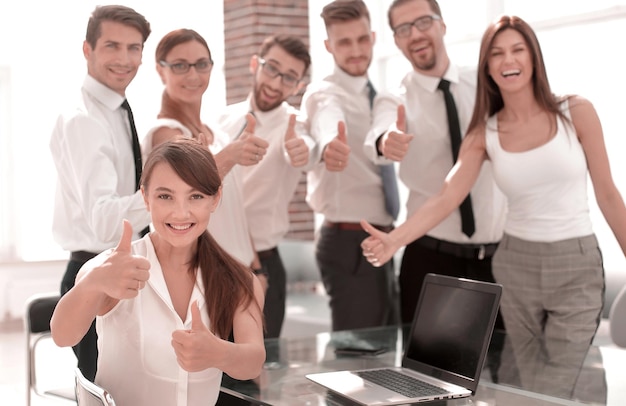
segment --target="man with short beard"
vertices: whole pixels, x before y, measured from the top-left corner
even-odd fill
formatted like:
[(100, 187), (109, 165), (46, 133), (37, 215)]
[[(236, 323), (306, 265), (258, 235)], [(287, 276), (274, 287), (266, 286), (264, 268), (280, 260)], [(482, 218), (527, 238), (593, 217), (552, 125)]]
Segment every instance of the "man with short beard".
[[(324, 43), (328, 52), (332, 54), (335, 63), (334, 72), (318, 83), (309, 84), (301, 105), (306, 111), (311, 134), (317, 141), (323, 157), (308, 175), (307, 200), (315, 212), (323, 215), (324, 219), (316, 243), (316, 259), (326, 291), (330, 298), (332, 331), (382, 326), (397, 323), (396, 289), (392, 261), (382, 265), (384, 270), (376, 269), (361, 256), (360, 242), (368, 236), (358, 222), (364, 218), (382, 230), (391, 231), (397, 207), (387, 209), (380, 167), (367, 158), (363, 150), (363, 144), (371, 124), (373, 98), (376, 92), (368, 77), (368, 69), (372, 60), (375, 35), (371, 30), (369, 11), (362, 0), (336, 0), (326, 5), (321, 14), (326, 27), (327, 37)], [(394, 168), (390, 166), (392, 186), (396, 187)], [(395, 199), (397, 205), (397, 188)]]
[[(405, 77), (397, 95), (380, 96), (376, 102), (374, 123), (366, 142), (366, 152), (377, 163), (399, 161), (399, 176), (408, 189), (407, 216), (411, 215), (432, 195), (437, 193), (454, 163), (448, 119), (443, 91), (439, 89), (440, 81), (446, 79), (456, 105), (461, 136), (465, 133), (474, 108), (476, 88), (476, 70), (458, 67), (450, 62), (444, 42), (446, 27), (437, 0), (394, 0), (389, 8), (388, 17), (396, 45), (414, 68)], [(460, 209), (454, 212), (425, 235), (406, 246), (401, 263), (399, 279), (402, 321), (408, 324), (412, 321), (424, 277), (429, 272), (492, 282), (491, 258), (502, 235), (505, 211), (505, 200), (493, 181), (491, 166), (488, 161), (483, 167), (470, 195), (474, 224), (474, 231), (463, 230)], [(503, 324), (499, 318), (496, 328), (502, 328)]]
[(241, 168), (244, 205), (252, 239), (261, 267), (254, 272), (262, 278), (267, 277), (267, 286), (264, 311), (267, 338), (279, 338), (285, 314), (286, 290), (286, 271), (277, 248), (278, 244), (289, 230), (289, 214), (288, 207), (302, 174), (315, 160), (312, 155), (316, 153), (315, 143), (304, 130), (304, 125), (297, 120), (297, 109), (286, 102), (287, 98), (298, 93), (304, 85), (303, 79), (311, 63), (308, 48), (299, 38), (287, 35), (275, 35), (265, 39), (258, 54), (251, 56), (250, 70), (253, 76), (253, 87), (246, 101), (228, 106), (217, 122), (220, 128), (234, 138), (240, 136), (246, 123), (246, 114), (251, 113), (256, 121), (254, 135), (269, 142), (266, 154), (258, 156), (258, 164)]

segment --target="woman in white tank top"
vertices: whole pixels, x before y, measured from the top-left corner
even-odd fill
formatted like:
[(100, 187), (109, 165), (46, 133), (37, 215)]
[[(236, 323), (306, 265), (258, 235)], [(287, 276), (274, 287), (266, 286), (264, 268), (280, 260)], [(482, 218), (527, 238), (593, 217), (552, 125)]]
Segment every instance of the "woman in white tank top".
[(481, 42), (475, 109), (456, 164), (450, 172), (439, 194), (430, 199), (404, 223), (387, 235), (362, 222), (371, 236), (362, 243), (365, 257), (375, 265), (384, 263), (401, 247), (423, 235), (459, 206), (470, 191), (484, 160), (492, 160), (496, 182), (509, 199), (505, 235), (493, 259), (494, 278), (505, 287), (501, 307), (508, 335), (559, 339), (566, 343), (579, 343), (586, 349), (594, 336), (600, 319), (604, 293), (604, 277), (601, 254), (592, 230), (587, 203), (587, 174), (591, 178), (598, 205), (622, 249), (626, 253), (626, 206), (612, 179), (600, 121), (591, 103), (582, 97), (557, 98), (551, 93), (539, 44), (530, 26), (518, 17), (502, 16), (488, 27)]

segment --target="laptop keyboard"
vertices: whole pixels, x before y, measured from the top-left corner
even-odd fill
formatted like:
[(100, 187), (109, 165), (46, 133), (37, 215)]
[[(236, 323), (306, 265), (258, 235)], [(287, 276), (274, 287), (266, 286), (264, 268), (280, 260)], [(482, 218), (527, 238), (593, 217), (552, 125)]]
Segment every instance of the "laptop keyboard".
[(390, 369), (377, 369), (379, 370), (355, 371), (355, 373), (362, 378), (410, 398), (425, 396), (433, 396), (447, 394), (449, 392), (441, 388)]

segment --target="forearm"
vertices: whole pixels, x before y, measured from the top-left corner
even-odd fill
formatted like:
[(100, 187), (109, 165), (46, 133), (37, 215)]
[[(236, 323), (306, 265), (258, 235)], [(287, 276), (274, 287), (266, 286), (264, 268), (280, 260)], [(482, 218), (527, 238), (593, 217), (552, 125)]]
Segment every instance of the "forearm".
[(266, 356), (263, 342), (256, 343), (234, 343), (223, 340), (222, 342), (224, 346), (223, 351), (224, 356), (222, 362), (215, 366), (233, 378), (241, 380), (253, 379), (259, 376)]
[(393, 230), (390, 234), (394, 242), (396, 251), (402, 247), (421, 237), (438, 224), (457, 208), (460, 202), (445, 197), (443, 192), (430, 198), (403, 223)]
[(103, 293), (99, 293), (87, 288), (84, 284), (77, 283), (73, 288), (62, 297), (56, 307), (50, 323), (52, 338), (57, 345), (63, 347), (76, 345), (83, 337), (104, 304), (107, 296)]
[(230, 171), (236, 164), (236, 160), (233, 154), (233, 148), (232, 144), (229, 144), (221, 150), (221, 151), (214, 155), (218, 170), (221, 178), (223, 179)]
[(625, 256), (626, 256), (626, 208), (623, 199), (616, 188), (615, 191), (607, 196), (598, 196), (598, 205), (604, 217), (612, 231)]

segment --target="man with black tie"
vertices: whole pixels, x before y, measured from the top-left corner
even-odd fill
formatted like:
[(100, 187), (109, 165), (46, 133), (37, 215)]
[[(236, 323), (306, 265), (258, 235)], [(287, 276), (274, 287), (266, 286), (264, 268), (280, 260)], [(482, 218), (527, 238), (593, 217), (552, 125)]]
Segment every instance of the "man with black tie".
[[(330, 298), (331, 318), (333, 331), (389, 325), (397, 322), (395, 278), (392, 261), (383, 265), (384, 270), (376, 269), (362, 257), (360, 243), (367, 235), (359, 224), (359, 219), (366, 219), (383, 230), (390, 231), (398, 209), (398, 199), (395, 173), (392, 165), (378, 166), (364, 155), (363, 144), (371, 123), (371, 111), (375, 90), (368, 77), (368, 69), (372, 60), (375, 35), (371, 30), (369, 11), (362, 0), (336, 0), (326, 5), (321, 15), (326, 27), (327, 37), (325, 44), (327, 51), (331, 53), (335, 62), (334, 72), (321, 82), (309, 84), (301, 105), (307, 114), (311, 134), (317, 141), (322, 154), (321, 160), (308, 174), (307, 200), (315, 212), (323, 215), (324, 219), (316, 243), (316, 259), (326, 291)], [(384, 198), (389, 190), (389, 199)]]
[[(408, 188), (407, 215), (409, 216), (421, 206), (427, 198), (438, 192), (456, 159), (460, 142), (471, 117), (475, 100), (476, 71), (462, 69), (450, 62), (444, 43), (446, 28), (437, 0), (393, 0), (388, 15), (396, 44), (413, 67), (413, 71), (407, 74), (397, 95), (388, 94), (377, 98), (373, 125), (366, 142), (366, 150), (369, 157), (379, 163), (399, 161), (399, 177)], [(406, 246), (402, 260), (399, 278), (401, 315), (404, 323), (411, 323), (424, 277), (430, 272), (493, 282), (491, 258), (502, 235), (505, 211), (504, 197), (494, 184), (490, 164), (486, 162), (471, 193), (456, 211), (423, 237)], [(497, 327), (504, 327), (499, 320)]]
[[(78, 103), (59, 116), (50, 141), (51, 151), (58, 175), (53, 224), (53, 233), (56, 241), (71, 254), (61, 285), (61, 296), (73, 287), (76, 275), (83, 264), (101, 251), (115, 247), (121, 236), (123, 219), (128, 219), (135, 231), (145, 230), (151, 221), (139, 189), (142, 162), (133, 116), (125, 95), (126, 88), (135, 76), (141, 63), (143, 46), (151, 31), (149, 24), (142, 15), (127, 7), (113, 5), (96, 7), (89, 19), (83, 51), (87, 64), (87, 75), (83, 83)], [(94, 381), (97, 363), (97, 339), (94, 323), (84, 338), (74, 349), (78, 359), (78, 366), (86, 377)]]

